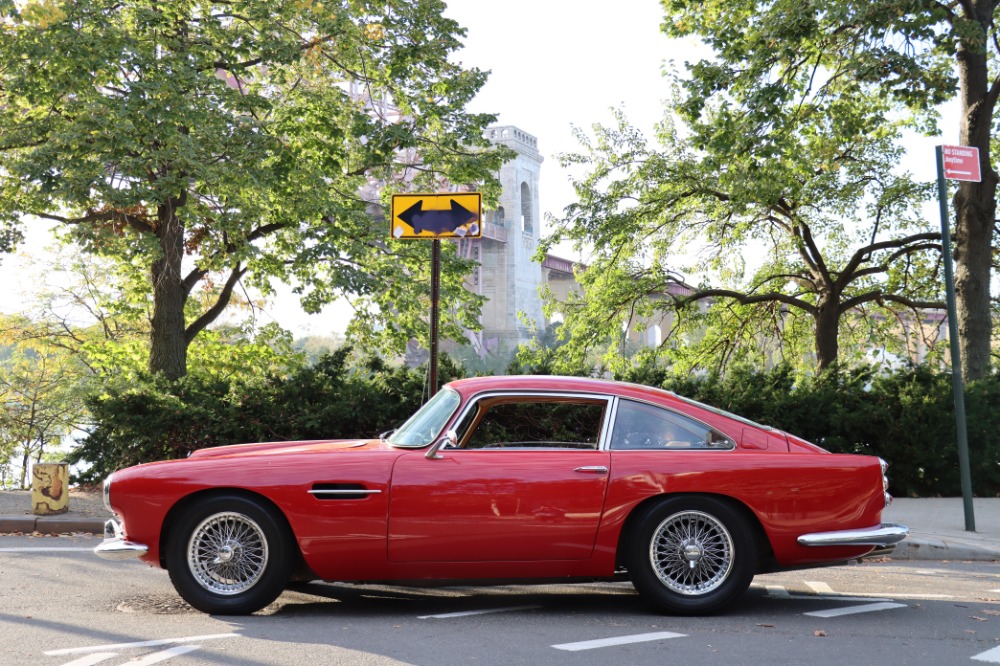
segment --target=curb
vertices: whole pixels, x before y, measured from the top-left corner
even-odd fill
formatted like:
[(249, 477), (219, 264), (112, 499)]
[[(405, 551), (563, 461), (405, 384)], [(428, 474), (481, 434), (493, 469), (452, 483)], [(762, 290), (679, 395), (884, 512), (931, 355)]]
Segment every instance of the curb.
[(896, 545), (892, 552), (887, 555), (890, 559), (920, 561), (970, 561), (989, 562), (1000, 561), (1000, 548), (960, 542), (956, 540), (949, 540), (932, 537), (915, 536), (911, 534), (907, 539)]
[(0, 516), (0, 533), (8, 533), (12, 532), (23, 533), (57, 534), (72, 533), (90, 533), (103, 536), (105, 519), (56, 516)]

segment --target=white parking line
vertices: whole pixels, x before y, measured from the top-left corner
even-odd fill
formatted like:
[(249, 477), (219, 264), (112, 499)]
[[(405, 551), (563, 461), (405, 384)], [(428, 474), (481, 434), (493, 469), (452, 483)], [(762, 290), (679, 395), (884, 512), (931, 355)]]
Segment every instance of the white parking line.
[(824, 582), (804, 581), (806, 586), (807, 586), (815, 592), (819, 594), (833, 594), (834, 592), (832, 588), (828, 584)]
[(227, 633), (225, 634), (216, 634), (152, 640), (129, 643), (111, 644), (87, 647), (58, 649), (44, 652), (45, 655), (54, 656), (76, 654), (83, 654), (95, 652), (105, 652), (111, 650), (118, 650), (147, 647), (153, 647), (178, 643), (186, 643), (227, 638), (240, 637), (239, 633)]
[(1000, 664), (1000, 646), (974, 656), (970, 659), (990, 663), (996, 663)]
[(804, 613), (804, 615), (816, 617), (828, 618), (861, 613), (880, 611), (906, 607), (906, 604), (886, 603), (875, 603), (821, 611), (817, 611)]
[(616, 637), (553, 645), (551, 647), (556, 649), (568, 651), (578, 651), (630, 644), (670, 639), (683, 637), (687, 635), (671, 632), (656, 632), (650, 633)]
[(418, 619), (445, 619), (471, 616), (495, 613), (507, 612), (523, 610), (536, 609), (541, 607), (537, 605), (528, 605), (526, 606), (520, 606), (503, 608), (485, 609), (470, 611), (448, 613), (432, 615), (418, 616)]
[(171, 648), (139, 658), (129, 661), (126, 666), (148, 666), (200, 649), (201, 646), (193, 645), (185, 645)]
[(108, 659), (118, 656), (117, 653), (95, 653), (75, 660), (62, 666), (93, 666)]
[(93, 552), (93, 547), (10, 547), (8, 548), (0, 548), (0, 553), (17, 553), (40, 552)]
[(892, 598), (872, 597), (867, 594), (835, 594), (831, 595), (823, 594), (791, 594), (784, 586), (776, 585), (768, 585), (766, 588), (767, 598), (786, 600), (811, 600), (834, 601), (855, 601), (862, 599), (872, 602), (890, 602)]

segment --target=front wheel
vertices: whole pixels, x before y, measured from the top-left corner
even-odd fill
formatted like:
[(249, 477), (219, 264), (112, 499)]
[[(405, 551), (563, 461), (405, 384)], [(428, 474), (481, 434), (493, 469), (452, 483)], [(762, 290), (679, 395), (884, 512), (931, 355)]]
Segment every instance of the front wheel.
[(628, 556), (628, 568), (633, 584), (642, 595), (666, 612), (691, 615), (714, 613), (746, 591), (755, 573), (757, 558), (756, 543), (746, 518), (729, 504), (721, 500), (707, 497), (678, 497), (665, 500), (647, 510), (639, 519), (633, 531)]
[(292, 536), (282, 517), (258, 500), (236, 495), (226, 495), (202, 499), (187, 509), (173, 531), (168, 544), (167, 563), (170, 578), (176, 590), (191, 606), (206, 613), (236, 615), (248, 614), (264, 608), (278, 597), (289, 580), (292, 567)]

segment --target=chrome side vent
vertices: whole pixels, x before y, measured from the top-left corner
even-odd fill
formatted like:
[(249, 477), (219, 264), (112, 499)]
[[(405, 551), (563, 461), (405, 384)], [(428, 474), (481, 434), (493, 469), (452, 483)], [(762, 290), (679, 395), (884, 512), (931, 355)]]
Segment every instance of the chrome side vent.
[(308, 493), (320, 500), (351, 500), (364, 499), (373, 494), (379, 494), (383, 491), (379, 490), (366, 489), (364, 485), (355, 483), (316, 483)]

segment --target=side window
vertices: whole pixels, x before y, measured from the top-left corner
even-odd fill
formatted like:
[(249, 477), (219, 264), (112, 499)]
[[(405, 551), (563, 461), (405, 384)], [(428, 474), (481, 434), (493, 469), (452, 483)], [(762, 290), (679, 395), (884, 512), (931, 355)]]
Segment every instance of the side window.
[(597, 449), (607, 402), (599, 400), (580, 400), (550, 399), (534, 396), (530, 398), (487, 398), (480, 401), (458, 428), (460, 447), (467, 449), (506, 448), (552, 448)]
[(735, 448), (735, 442), (726, 436), (695, 420), (676, 412), (651, 405), (622, 399), (619, 404), (612, 434), (611, 448), (620, 450), (637, 449), (730, 449)]

